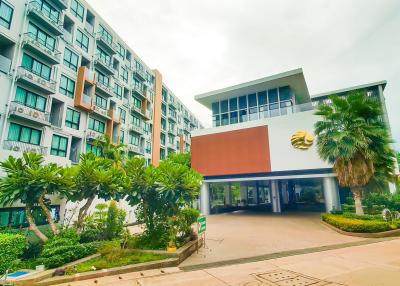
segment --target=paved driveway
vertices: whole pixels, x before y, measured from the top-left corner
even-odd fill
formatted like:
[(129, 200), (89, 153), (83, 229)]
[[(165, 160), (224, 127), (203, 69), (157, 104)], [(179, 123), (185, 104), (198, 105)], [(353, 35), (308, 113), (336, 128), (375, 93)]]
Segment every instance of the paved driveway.
[(240, 212), (207, 216), (206, 248), (200, 249), (199, 253), (195, 253), (180, 265), (189, 269), (197, 265), (245, 258), (266, 255), (280, 252), (319, 247), (338, 244), (350, 243), (365, 240), (365, 239), (342, 235), (328, 228), (321, 223), (320, 214), (316, 213), (307, 213), (289, 212), (282, 214), (262, 213)]

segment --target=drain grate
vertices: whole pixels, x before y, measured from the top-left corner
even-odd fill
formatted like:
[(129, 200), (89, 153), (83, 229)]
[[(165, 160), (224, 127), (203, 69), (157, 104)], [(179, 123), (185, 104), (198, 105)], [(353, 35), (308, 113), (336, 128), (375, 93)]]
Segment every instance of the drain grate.
[(295, 278), (299, 275), (298, 274), (284, 270), (278, 270), (274, 271), (261, 274), (256, 275), (257, 277), (270, 282), (275, 282), (290, 279)]
[(295, 278), (293, 278), (281, 281), (276, 282), (277, 285), (282, 286), (301, 286), (316, 285), (314, 284), (320, 281), (320, 280), (315, 279), (302, 276), (298, 276)]

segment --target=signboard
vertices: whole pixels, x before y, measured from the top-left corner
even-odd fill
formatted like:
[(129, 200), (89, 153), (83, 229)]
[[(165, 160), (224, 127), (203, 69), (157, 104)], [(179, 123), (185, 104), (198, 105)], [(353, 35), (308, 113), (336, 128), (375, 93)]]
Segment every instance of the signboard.
[(202, 216), (197, 219), (198, 229), (198, 233), (199, 235), (205, 232), (206, 230), (206, 217), (204, 216)]

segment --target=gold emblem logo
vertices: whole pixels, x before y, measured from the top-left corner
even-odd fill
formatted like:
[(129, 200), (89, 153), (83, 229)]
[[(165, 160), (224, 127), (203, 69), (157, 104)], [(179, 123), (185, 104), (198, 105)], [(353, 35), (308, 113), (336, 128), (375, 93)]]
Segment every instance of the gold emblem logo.
[(291, 138), (291, 143), (293, 147), (302, 150), (306, 150), (310, 148), (313, 144), (314, 140), (314, 135), (305, 131), (297, 131)]

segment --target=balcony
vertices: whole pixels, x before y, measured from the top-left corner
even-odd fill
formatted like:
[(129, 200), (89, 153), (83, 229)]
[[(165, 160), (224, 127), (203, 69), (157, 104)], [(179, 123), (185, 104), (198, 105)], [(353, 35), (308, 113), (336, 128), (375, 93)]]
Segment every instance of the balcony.
[(18, 66), (16, 80), (25, 84), (29, 86), (37, 89), (46, 94), (52, 94), (56, 93), (56, 82), (52, 80), (48, 80), (43, 78), (28, 70), (21, 66), (19, 68)]
[(113, 55), (116, 54), (116, 50), (115, 45), (113, 41), (108, 39), (107, 37), (100, 32), (98, 32), (96, 36), (96, 41), (104, 47), (107, 51)]
[(108, 117), (111, 118), (112, 121), (116, 124), (120, 124), (121, 122), (121, 117), (117, 110), (113, 109), (109, 109), (108, 112)]
[(61, 52), (57, 50), (56, 49), (52, 50), (47, 47), (36, 38), (34, 34), (30, 33), (26, 33), (23, 35), (23, 39), (22, 44), (25, 48), (25, 49), (37, 54), (41, 57), (45, 59), (51, 64), (59, 64), (61, 61)]
[(3, 144), (3, 149), (18, 152), (31, 152), (43, 155), (47, 155), (47, 149), (49, 148), (43, 146), (30, 144), (16, 141), (5, 140)]
[(133, 72), (133, 76), (142, 81), (146, 81), (147, 80), (147, 76), (145, 71), (143, 70), (137, 69), (133, 69), (132, 74)]
[(114, 69), (111, 61), (107, 61), (99, 55), (97, 55), (99, 54), (95, 55), (94, 64), (98, 66), (108, 74), (110, 75), (114, 75), (115, 74), (115, 70)]
[(106, 85), (105, 83), (98, 81), (96, 83), (96, 92), (98, 92), (106, 96), (111, 97), (114, 95), (113, 90), (113, 89), (110, 85)]
[[(28, 4), (27, 14), (32, 18), (38, 21), (48, 30), (55, 35), (59, 36), (63, 34), (63, 25), (61, 20), (50, 16), (47, 11), (43, 11), (41, 8), (39, 3), (35, 1), (33, 1)], [(60, 14), (60, 18), (61, 18), (61, 12)]]
[(94, 32), (94, 26), (88, 22), (85, 22), (85, 24), (84, 28), (88, 33), (93, 34)]
[(8, 58), (0, 54), (0, 71), (6, 73), (6, 74), (10, 73), (12, 61)]
[(108, 115), (108, 111), (107, 110), (95, 105), (94, 106), (93, 112), (94, 112), (99, 115), (103, 117), (103, 118), (110, 119)]
[(64, 10), (68, 8), (68, 5), (67, 0), (53, 0), (52, 2), (56, 4), (61, 10)]
[(81, 66), (78, 70), (77, 82), (76, 83), (74, 103), (75, 107), (76, 107), (89, 112), (93, 111), (93, 98), (95, 93), (95, 89), (94, 87), (95, 83), (95, 79), (94, 72), (90, 70), (83, 66)]
[(179, 108), (178, 107), (178, 103), (175, 101), (169, 100), (168, 102), (169, 106), (174, 108), (175, 109)]
[(151, 120), (152, 118), (152, 112), (146, 109), (143, 114), (143, 115), (147, 120)]
[(144, 155), (144, 149), (145, 148), (141, 147), (135, 145), (129, 144), (128, 145), (127, 147), (128, 151), (141, 155)]
[(168, 133), (172, 135), (177, 136), (177, 132), (176, 128), (169, 128), (168, 131)]
[(131, 110), (141, 115), (142, 115), (142, 110), (139, 106), (138, 108), (137, 106), (133, 104), (131, 108)]
[(14, 101), (10, 103), (9, 116), (12, 117), (18, 117), (31, 121), (31, 123), (34, 123), (43, 125), (50, 126), (50, 114), (47, 112), (42, 112), (32, 108), (25, 106), (18, 102)]
[(101, 133), (93, 130), (87, 130), (86, 137), (87, 140), (93, 141), (102, 136), (103, 136), (105, 135)]
[(138, 86), (134, 85), (133, 85), (132, 89), (132, 93), (138, 95), (143, 98), (146, 98), (144, 89)]
[(167, 148), (170, 149), (176, 150), (176, 145), (173, 143), (168, 142), (167, 144)]
[(177, 121), (176, 118), (176, 113), (168, 112), (168, 120), (176, 122)]
[(142, 127), (131, 124), (129, 127), (130, 131), (132, 131), (139, 134), (144, 134), (144, 131)]

